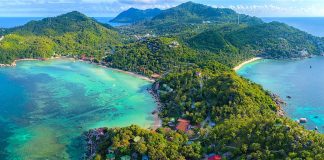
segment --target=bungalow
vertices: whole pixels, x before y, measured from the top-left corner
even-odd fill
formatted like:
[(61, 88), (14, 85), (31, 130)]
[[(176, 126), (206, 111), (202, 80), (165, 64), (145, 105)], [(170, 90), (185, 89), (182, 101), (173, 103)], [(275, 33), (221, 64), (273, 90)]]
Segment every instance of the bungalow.
[(185, 119), (180, 118), (179, 120), (178, 118), (178, 123), (176, 127), (177, 130), (181, 130), (181, 131), (185, 132), (189, 129), (190, 121)]

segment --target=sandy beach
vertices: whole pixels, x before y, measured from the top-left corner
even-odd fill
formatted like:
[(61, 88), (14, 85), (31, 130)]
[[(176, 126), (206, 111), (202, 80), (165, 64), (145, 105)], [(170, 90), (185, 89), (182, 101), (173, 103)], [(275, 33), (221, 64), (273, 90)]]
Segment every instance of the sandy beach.
[[(132, 72), (126, 71), (120, 69), (108, 67), (104, 65), (100, 64), (93, 63), (101, 67), (113, 70), (119, 72), (131, 75), (144, 80), (154, 83), (152, 82), (155, 82), (155, 80), (145, 76)], [(82, 62), (92, 63), (93, 62), (82, 60), (78, 60)]]
[(243, 62), (232, 69), (235, 71), (239, 70), (240, 68), (249, 63), (262, 59), (261, 57), (257, 57), (253, 58)]

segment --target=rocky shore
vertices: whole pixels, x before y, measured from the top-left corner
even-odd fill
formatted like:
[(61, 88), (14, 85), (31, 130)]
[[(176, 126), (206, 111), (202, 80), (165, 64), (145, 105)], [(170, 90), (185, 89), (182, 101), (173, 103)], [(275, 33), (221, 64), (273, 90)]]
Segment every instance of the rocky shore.
[(154, 123), (152, 127), (153, 130), (158, 129), (156, 128), (162, 127), (162, 121), (159, 117), (159, 113), (161, 109), (163, 104), (161, 102), (157, 91), (159, 87), (159, 83), (158, 82), (154, 82), (156, 83), (153, 83), (152, 87), (147, 89), (148, 91), (153, 97), (157, 106), (156, 111), (155, 109), (152, 113), (154, 117)]
[(97, 129), (92, 129), (88, 131), (83, 134), (86, 142), (85, 148), (86, 152), (84, 156), (82, 156), (86, 159), (94, 159), (95, 156), (98, 149), (98, 145), (100, 141), (101, 142), (105, 139), (107, 139), (109, 135), (107, 133), (107, 128), (95, 128)]
[(273, 93), (271, 93), (270, 96), (276, 104), (278, 108), (277, 113), (278, 116), (285, 116), (285, 111), (284, 113), (283, 106), (287, 105), (285, 104), (287, 103), (283, 101), (285, 100), (283, 100), (277, 95)]

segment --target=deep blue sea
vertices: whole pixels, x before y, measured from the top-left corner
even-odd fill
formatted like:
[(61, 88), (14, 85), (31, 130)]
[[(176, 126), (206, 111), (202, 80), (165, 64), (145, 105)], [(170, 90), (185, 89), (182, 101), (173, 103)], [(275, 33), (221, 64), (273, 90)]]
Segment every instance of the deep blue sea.
[[(36, 21), (39, 20), (43, 19), (45, 17), (0, 17), (0, 28), (10, 28), (20, 26), (25, 24), (29, 22), (29, 21), (36, 20)], [(102, 23), (109, 24), (113, 26), (118, 26), (127, 25), (127, 23), (114, 23), (108, 22), (112, 19), (114, 19), (111, 17), (94, 17), (96, 20)]]
[(307, 32), (316, 36), (323, 37), (324, 37), (324, 17), (268, 17), (264, 18), (261, 18), (266, 22), (276, 21), (280, 22), (285, 23), (291, 26), (295, 27), (299, 29)]

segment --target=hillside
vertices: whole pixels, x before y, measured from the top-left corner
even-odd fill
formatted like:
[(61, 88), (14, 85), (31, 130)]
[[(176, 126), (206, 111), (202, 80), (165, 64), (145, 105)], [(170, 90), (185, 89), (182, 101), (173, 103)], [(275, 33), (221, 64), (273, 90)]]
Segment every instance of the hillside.
[(146, 20), (150, 20), (151, 19), (157, 15), (161, 13), (161, 10), (157, 8), (151, 9), (142, 10), (134, 8), (127, 9), (129, 10), (124, 11), (118, 15), (113, 19), (109, 22), (122, 23), (133, 23)]
[(251, 26), (234, 31), (225, 35), (225, 39), (238, 48), (249, 47), (256, 52), (260, 53), (264, 56), (270, 58), (295, 58), (308, 56), (313, 55), (318, 55), (324, 52), (323, 44), (323, 40), (319, 38), (295, 28), (282, 23), (276, 22), (271, 22), (258, 25)]
[(6, 30), (5, 37), (0, 43), (0, 63), (10, 63), (19, 58), (49, 58), (55, 55), (69, 55), (80, 56), (82, 53), (89, 57), (91, 56), (98, 60), (100, 60), (106, 54), (110, 52), (113, 47), (121, 43), (121, 38), (117, 31), (108, 25), (104, 26), (92, 19), (78, 12), (71, 12), (56, 17), (48, 18), (38, 21), (32, 21), (23, 26), (18, 27)]

